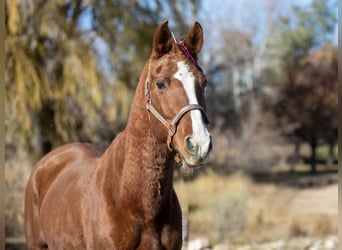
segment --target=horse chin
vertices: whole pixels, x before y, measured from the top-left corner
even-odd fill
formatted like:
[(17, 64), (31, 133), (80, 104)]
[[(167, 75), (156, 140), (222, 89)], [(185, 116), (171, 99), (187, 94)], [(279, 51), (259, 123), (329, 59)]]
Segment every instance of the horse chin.
[(193, 159), (191, 156), (189, 159), (185, 157), (181, 156), (182, 164), (182, 168), (185, 169), (196, 169), (200, 168), (208, 162), (207, 159), (201, 160)]
[(180, 170), (183, 177), (188, 177), (193, 176), (195, 170), (201, 168), (204, 164), (195, 165), (193, 164), (188, 163), (186, 160), (182, 159)]

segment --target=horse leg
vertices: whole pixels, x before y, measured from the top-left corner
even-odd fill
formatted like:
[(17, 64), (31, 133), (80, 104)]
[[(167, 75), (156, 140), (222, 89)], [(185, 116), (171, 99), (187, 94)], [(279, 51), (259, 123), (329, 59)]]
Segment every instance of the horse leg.
[(161, 238), (162, 244), (165, 249), (172, 250), (180, 250), (182, 247), (182, 220), (181, 222), (182, 215), (180, 205), (178, 199), (174, 190), (173, 189), (172, 199), (173, 197), (172, 202), (170, 206), (169, 205), (170, 211), (162, 217), (167, 221), (164, 221), (165, 225), (162, 229), (161, 234)]
[(29, 250), (38, 250), (49, 249), (46, 241), (44, 235), (40, 222), (39, 210), (38, 203), (38, 194), (35, 192), (31, 180), (27, 186), (25, 196), (25, 231), (28, 249)]
[(155, 234), (156, 233), (149, 234), (151, 233), (144, 233), (141, 238), (141, 240), (138, 247), (137, 246), (137, 250), (157, 250), (162, 249), (162, 247), (161, 243), (157, 240), (157, 236), (153, 234)]

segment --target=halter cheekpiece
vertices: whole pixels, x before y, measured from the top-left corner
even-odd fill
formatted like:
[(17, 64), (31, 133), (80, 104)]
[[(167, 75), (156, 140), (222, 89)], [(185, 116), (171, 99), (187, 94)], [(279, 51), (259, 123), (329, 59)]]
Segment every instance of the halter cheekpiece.
[[(148, 69), (147, 78), (145, 84), (145, 91), (144, 93), (146, 97), (146, 109), (151, 113), (168, 129), (168, 133), (167, 144), (170, 151), (174, 150), (172, 143), (173, 136), (177, 133), (177, 126), (180, 121), (184, 115), (188, 112), (192, 110), (200, 110), (203, 115), (204, 120), (207, 125), (209, 122), (204, 109), (201, 105), (195, 104), (190, 104), (182, 108), (172, 120), (170, 121), (166, 119), (156, 110), (152, 104), (149, 87), (150, 85), (150, 61), (148, 65)], [(171, 33), (176, 44), (183, 52), (193, 63), (197, 65), (197, 62), (183, 42), (177, 42), (177, 41), (173, 33)], [(178, 158), (179, 161), (179, 157)]]

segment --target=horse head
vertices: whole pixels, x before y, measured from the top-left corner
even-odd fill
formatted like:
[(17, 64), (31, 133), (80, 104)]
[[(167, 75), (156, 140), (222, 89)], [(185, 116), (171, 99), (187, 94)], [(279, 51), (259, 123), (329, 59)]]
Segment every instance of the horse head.
[(204, 93), (207, 81), (204, 73), (197, 63), (197, 56), (201, 49), (203, 44), (203, 31), (201, 26), (197, 21), (192, 27), (182, 42), (177, 42), (168, 26), (168, 21), (165, 21), (158, 27), (154, 36), (152, 52), (151, 57), (146, 68), (147, 73), (145, 87), (145, 93), (148, 112), (151, 119), (157, 120), (154, 129), (157, 137), (167, 141), (167, 145), (171, 151), (175, 151), (186, 165), (190, 167), (196, 167), (202, 165), (208, 157), (211, 150), (212, 144), (210, 133), (208, 131), (208, 120), (206, 116), (206, 106)]

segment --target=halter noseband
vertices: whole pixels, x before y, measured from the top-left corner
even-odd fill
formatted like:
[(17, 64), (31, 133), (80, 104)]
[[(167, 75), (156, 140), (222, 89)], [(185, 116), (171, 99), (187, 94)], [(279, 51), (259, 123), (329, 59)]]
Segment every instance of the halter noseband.
[[(174, 135), (176, 134), (177, 130), (177, 126), (180, 121), (184, 115), (188, 112), (192, 110), (199, 110), (202, 112), (204, 120), (206, 124), (209, 124), (209, 122), (204, 109), (201, 105), (195, 104), (190, 104), (182, 108), (172, 120), (170, 121), (166, 119), (156, 110), (152, 104), (149, 87), (150, 83), (150, 66), (151, 62), (149, 62), (148, 69), (147, 78), (145, 84), (145, 94), (147, 102), (146, 105), (146, 109), (156, 117), (168, 130), (167, 146), (171, 152), (173, 150), (172, 141)], [(186, 47), (183, 43), (178, 43), (175, 38), (174, 39), (176, 43), (189, 59), (196, 63), (195, 59), (192, 57), (190, 53)]]

